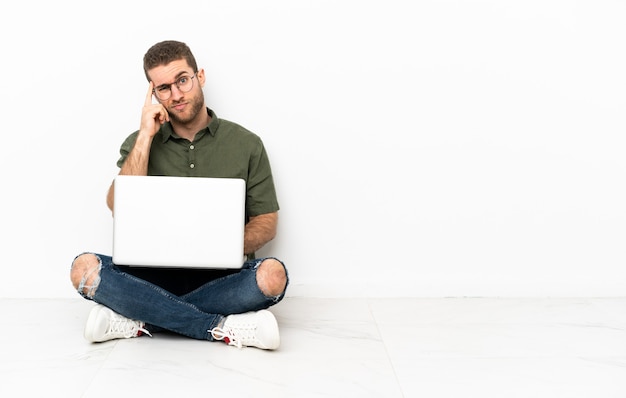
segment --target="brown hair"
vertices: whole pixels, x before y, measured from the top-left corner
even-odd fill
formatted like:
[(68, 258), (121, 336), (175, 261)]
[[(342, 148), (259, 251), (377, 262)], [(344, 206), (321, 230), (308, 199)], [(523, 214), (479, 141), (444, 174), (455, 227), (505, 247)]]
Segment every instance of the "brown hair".
[(144, 56), (143, 61), (144, 72), (149, 82), (151, 78), (147, 75), (149, 70), (161, 65), (165, 65), (177, 60), (185, 59), (188, 65), (192, 68), (194, 72), (197, 72), (197, 66), (195, 58), (190, 49), (185, 43), (177, 41), (168, 41), (163, 41), (155, 44), (148, 50)]

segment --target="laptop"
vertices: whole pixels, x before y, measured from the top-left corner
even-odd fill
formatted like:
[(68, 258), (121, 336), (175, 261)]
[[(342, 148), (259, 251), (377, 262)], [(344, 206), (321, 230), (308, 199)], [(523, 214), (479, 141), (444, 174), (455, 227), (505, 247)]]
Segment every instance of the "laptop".
[(245, 183), (244, 179), (222, 178), (156, 176), (129, 176), (119, 175), (114, 179), (113, 260), (115, 264), (131, 266), (181, 268), (226, 269), (241, 268), (244, 261), (243, 248), (245, 213)]

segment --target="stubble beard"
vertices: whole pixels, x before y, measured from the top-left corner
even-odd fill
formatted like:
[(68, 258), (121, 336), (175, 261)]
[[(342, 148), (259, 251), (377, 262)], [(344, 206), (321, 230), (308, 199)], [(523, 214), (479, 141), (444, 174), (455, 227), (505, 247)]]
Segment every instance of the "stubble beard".
[(180, 124), (187, 124), (193, 121), (204, 108), (204, 97), (201, 92), (200, 95), (193, 98), (189, 104), (191, 107), (189, 114), (186, 116), (173, 112), (169, 112), (171, 119), (176, 122)]

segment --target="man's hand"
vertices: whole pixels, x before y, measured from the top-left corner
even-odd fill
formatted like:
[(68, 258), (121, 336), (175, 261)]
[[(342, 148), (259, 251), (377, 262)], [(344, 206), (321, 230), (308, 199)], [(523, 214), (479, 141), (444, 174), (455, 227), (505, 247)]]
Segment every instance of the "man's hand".
[(152, 103), (152, 99), (154, 84), (151, 80), (149, 84), (149, 89), (146, 96), (141, 118), (140, 133), (147, 134), (149, 138), (154, 136), (162, 125), (169, 120), (169, 114), (163, 105), (159, 103), (155, 104)]

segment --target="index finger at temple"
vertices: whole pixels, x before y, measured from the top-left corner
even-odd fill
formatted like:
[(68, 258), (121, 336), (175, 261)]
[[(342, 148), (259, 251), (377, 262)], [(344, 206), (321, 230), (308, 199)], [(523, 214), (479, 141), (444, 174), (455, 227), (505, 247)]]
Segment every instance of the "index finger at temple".
[(150, 81), (148, 90), (145, 101), (145, 105), (147, 106), (152, 104), (152, 98), (154, 86), (154, 82)]

